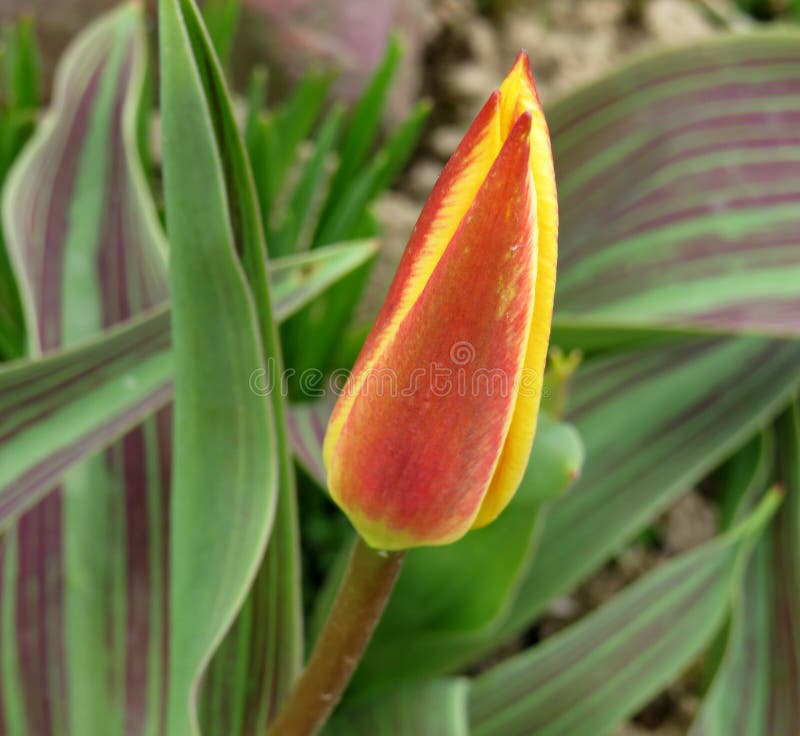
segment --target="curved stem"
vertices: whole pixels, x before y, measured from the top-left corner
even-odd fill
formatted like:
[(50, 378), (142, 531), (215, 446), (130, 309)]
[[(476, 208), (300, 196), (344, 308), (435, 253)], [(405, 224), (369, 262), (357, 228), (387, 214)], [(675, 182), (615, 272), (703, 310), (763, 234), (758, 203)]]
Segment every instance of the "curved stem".
[(334, 604), (305, 669), (268, 732), (268, 736), (314, 736), (324, 724), (339, 701), (356, 668), (379, 621), (401, 568), (405, 552), (383, 552), (372, 549), (359, 537), (356, 543)]

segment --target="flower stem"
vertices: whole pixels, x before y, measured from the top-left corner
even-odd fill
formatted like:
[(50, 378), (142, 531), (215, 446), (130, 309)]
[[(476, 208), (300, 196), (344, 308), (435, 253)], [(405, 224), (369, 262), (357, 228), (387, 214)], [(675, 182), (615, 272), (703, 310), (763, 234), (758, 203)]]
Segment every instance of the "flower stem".
[(359, 537), (356, 542), (346, 571), (330, 613), (305, 669), (268, 732), (268, 736), (312, 736), (320, 730), (341, 698), (354, 672), (379, 621), (401, 568), (405, 552), (385, 552), (372, 549)]

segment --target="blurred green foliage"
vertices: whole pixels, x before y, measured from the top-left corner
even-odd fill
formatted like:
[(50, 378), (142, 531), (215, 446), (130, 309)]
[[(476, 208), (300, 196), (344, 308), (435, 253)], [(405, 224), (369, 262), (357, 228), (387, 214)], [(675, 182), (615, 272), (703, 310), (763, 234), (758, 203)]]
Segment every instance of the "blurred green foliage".
[[(430, 106), (425, 100), (416, 104), (405, 119), (384, 136), (382, 132), (387, 102), (401, 56), (401, 46), (392, 38), (383, 59), (352, 110), (329, 101), (333, 75), (312, 69), (302, 78), (287, 99), (276, 105), (267, 105), (267, 74), (263, 70), (255, 72), (250, 86), (245, 136), (254, 174), (270, 257), (279, 257), (335, 243), (379, 235), (380, 228), (371, 207), (380, 195), (389, 187), (411, 157), (428, 118)], [(325, 374), (339, 366), (337, 359), (349, 341), (348, 330), (373, 265), (369, 262), (341, 281), (286, 323), (281, 330), (287, 368), (296, 372), (289, 380), (290, 397), (303, 397), (296, 377), (304, 371), (318, 370)]]
[[(9, 169), (19, 153), (34, 131), (40, 103), (40, 73), (39, 54), (32, 19), (23, 18), (17, 24), (3, 28), (0, 32), (0, 182), (5, 182)], [(0, 361), (19, 357), (24, 353), (25, 337), (20, 300), (6, 249), (3, 245), (3, 234), (0, 230)]]
[(800, 18), (800, 1), (796, 0), (736, 0), (738, 5), (741, 9), (760, 21), (768, 21), (785, 18), (786, 19), (796, 19)]

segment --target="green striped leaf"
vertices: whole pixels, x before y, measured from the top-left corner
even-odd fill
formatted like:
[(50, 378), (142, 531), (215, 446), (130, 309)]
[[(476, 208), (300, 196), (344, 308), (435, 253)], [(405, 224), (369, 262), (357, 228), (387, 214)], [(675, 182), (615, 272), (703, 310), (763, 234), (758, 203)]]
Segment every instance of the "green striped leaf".
[[(10, 734), (97, 733), (116, 734), (158, 727), (164, 687), (162, 668), (166, 626), (166, 550), (164, 533), (168, 479), (163, 462), (170, 449), (170, 413), (164, 409), (99, 456), (71, 467), (58, 488), (21, 518), (3, 538), (2, 605), (4, 616), (1, 630), (3, 731)], [(161, 304), (167, 295), (163, 238), (142, 170), (137, 137), (146, 59), (142, 10), (138, 4), (127, 4), (96, 22), (73, 43), (58, 69), (52, 105), (11, 175), (4, 192), (3, 211), (6, 242), (23, 299), (30, 354), (46, 353), (88, 341), (105, 329)]]
[[(761, 736), (796, 733), (800, 730), (800, 561), (800, 418), (796, 404), (776, 423), (776, 480), (783, 485), (785, 500), (756, 549), (748, 566), (744, 586), (735, 603), (727, 645), (718, 671), (690, 736)], [(743, 506), (747, 507), (750, 494), (734, 494), (741, 498)]]
[(377, 252), (377, 244), (375, 240), (368, 239), (331, 245), (308, 252), (273, 260), (270, 264), (269, 272), (276, 320), (281, 322), (295, 314), (331, 286), (373, 259)]
[(51, 491), (67, 470), (115, 441), (168, 402), (172, 395), (173, 366), (170, 345), (169, 314), (161, 309), (155, 316), (126, 325), (80, 347), (53, 354), (41, 360), (11, 364), (0, 371), (0, 527), (4, 527)]
[(515, 656), (476, 679), (469, 695), (471, 734), (477, 736), (598, 736), (609, 732), (688, 666), (723, 623), (749, 551), (779, 502), (779, 494), (772, 494), (741, 526), (696, 551), (677, 558), (653, 572), (577, 624), (523, 654)]
[(323, 736), (358, 736), (383, 734), (394, 736), (469, 736), (468, 703), (469, 682), (465, 679), (449, 679), (424, 682), (399, 687), (389, 696), (357, 703), (338, 711), (323, 731)]
[(527, 572), (509, 616), (498, 634), (498, 640), (525, 629), (544, 609), (548, 601), (574, 587), (645, 528), (682, 493), (705, 476), (780, 411), (800, 385), (800, 342), (751, 338), (698, 339), (629, 352), (589, 363), (576, 374), (567, 413), (586, 445), (586, 461), (582, 475), (569, 494), (552, 505), (533, 564)]
[(322, 447), (329, 418), (335, 403), (329, 399), (321, 400), (293, 406), (290, 412), (288, 425), (293, 451), (297, 462), (309, 476), (318, 484), (320, 488), (327, 491), (327, 479), (322, 454)]
[[(269, 363), (279, 359), (266, 274), (266, 252), (250, 173), (220, 70), (196, 5), (182, 0), (165, 0), (159, 4), (165, 193), (171, 261), (175, 362), (175, 460), (171, 514), (169, 694), (167, 713), (168, 734), (200, 734), (199, 696), (205, 672), (243, 607), (247, 610), (248, 595), (262, 564), (282, 484), (280, 437), (272, 400), (251, 390), (249, 379), (254, 370), (270, 371)], [(248, 694), (243, 688), (229, 692), (238, 705)]]
[[(3, 427), (0, 461), (0, 526), (4, 526), (47, 494), (68, 469), (110, 444), (172, 398), (174, 377), (169, 317), (163, 309), (133, 322), (120, 331), (112, 330), (78, 348), (52, 354), (43, 360), (20, 361), (0, 370), (0, 421)], [(370, 241), (318, 249), (312, 254), (284, 258), (270, 264), (276, 318), (288, 317), (294, 309), (314, 298), (319, 292), (373, 255), (374, 247)], [(266, 374), (256, 373), (249, 378), (252, 389), (263, 392), (266, 388)], [(68, 416), (74, 428), (74, 436), (64, 435), (63, 428)], [(172, 457), (161, 459), (169, 466)]]
[[(173, 681), (193, 698), (189, 711), (181, 714), (180, 692), (171, 691), (170, 733), (182, 733), (198, 717), (207, 731), (231, 734), (263, 729), (299, 672), (302, 662), (302, 620), (294, 468), (288, 442), (282, 390), (267, 392), (274, 419), (275, 449), (268, 461), (278, 473), (278, 496), (274, 527), (266, 552), (253, 543), (234, 563), (241, 573), (250, 562), (257, 563), (246, 578), (217, 580), (233, 593), (233, 585), (250, 588), (246, 599), (229, 599), (230, 608), (217, 620), (217, 636), (196, 637), (191, 625), (182, 632), (188, 660), (172, 663)], [(186, 267), (193, 268), (193, 234), (207, 239), (210, 254), (226, 243), (239, 254), (239, 266), (246, 277), (263, 349), (268, 386), (278, 386), (283, 368), (266, 271), (266, 251), (253, 178), (222, 73), (195, 3), (191, 0), (164, 0), (161, 5), (163, 105), (166, 122), (168, 105), (173, 128), (164, 128), (164, 151), (183, 141), (182, 158), (173, 162), (174, 183), (167, 190), (168, 207), (186, 236)], [(182, 591), (173, 586), (174, 600), (182, 597), (182, 615), (173, 612), (173, 621), (193, 621), (200, 602), (196, 595), (197, 564), (209, 545), (197, 528), (189, 528), (198, 507), (192, 500), (191, 484), (186, 485), (185, 533), (200, 557), (186, 556)], [(218, 340), (226, 334), (225, 320), (190, 280), (184, 285), (197, 311), (192, 321), (206, 329), (206, 320), (221, 320)], [(259, 487), (249, 487), (238, 514), (257, 515), (268, 493)], [(197, 365), (195, 390), (213, 405), (213, 392), (203, 381), (203, 368)], [(232, 513), (231, 549), (245, 541)], [(230, 491), (222, 477), (216, 492), (217, 505), (223, 504)], [(261, 396), (241, 382), (248, 379), (237, 369), (235, 390)], [(234, 460), (242, 451), (230, 436), (225, 440)], [(197, 467), (216, 463), (212, 451), (203, 456)], [(213, 182), (214, 209), (208, 207), (208, 182)], [(253, 442), (252, 451), (263, 458), (265, 445)], [(194, 713), (200, 684), (202, 688), (202, 710)], [(213, 504), (207, 510), (209, 528), (215, 525)], [(206, 344), (205, 359), (221, 350)], [(235, 360), (243, 371), (247, 357), (240, 355)], [(208, 670), (201, 684), (197, 679), (208, 664)], [(229, 317), (235, 330), (239, 323), (233, 314)], [(205, 209), (202, 222), (193, 215)], [(223, 424), (209, 432), (226, 432)], [(172, 291), (176, 311), (179, 293)], [(187, 436), (191, 436), (191, 422), (186, 422)], [(226, 619), (239, 608), (235, 621)]]
[(562, 100), (547, 111), (558, 178), (562, 227), (560, 237), (557, 325), (561, 327), (653, 328), (800, 335), (800, 246), (798, 216), (800, 197), (800, 84), (798, 80), (800, 35), (788, 32), (722, 37), (693, 46), (650, 55)]

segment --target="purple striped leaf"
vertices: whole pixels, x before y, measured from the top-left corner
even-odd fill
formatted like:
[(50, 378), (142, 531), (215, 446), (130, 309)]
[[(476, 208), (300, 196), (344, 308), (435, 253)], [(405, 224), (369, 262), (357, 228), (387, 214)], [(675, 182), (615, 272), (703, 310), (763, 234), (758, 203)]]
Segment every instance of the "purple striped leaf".
[(662, 52), (634, 63), (557, 103), (548, 112), (557, 172), (562, 223), (556, 321), (558, 327), (645, 328), (800, 335), (800, 138), (797, 127), (800, 122), (800, 34), (785, 33), (723, 37), (691, 47)]
[[(554, 503), (543, 532), (536, 558), (523, 580), (518, 597), (497, 638), (505, 638), (526, 628), (553, 598), (570, 590), (654, 521), (679, 496), (703, 478), (780, 412), (800, 386), (800, 342), (751, 338), (706, 338), (627, 352), (587, 364), (576, 375), (567, 412), (585, 442), (587, 460), (582, 474), (569, 494)], [(610, 432), (609, 427), (625, 427), (624, 431)]]
[(725, 535), (660, 567), (576, 624), (479, 676), (470, 690), (470, 733), (476, 736), (590, 736), (611, 731), (688, 666), (724, 623), (734, 592), (740, 583), (743, 565), (766, 524), (780, 502), (780, 494), (772, 493), (741, 525)]
[[(796, 403), (777, 421), (774, 478), (783, 488), (785, 500), (755, 551), (747, 569), (743, 588), (736, 598), (725, 652), (710, 689), (691, 731), (691, 736), (767, 736), (800, 732), (800, 417)], [(738, 494), (741, 506), (747, 506), (752, 494)]]
[(329, 398), (294, 406), (288, 414), (288, 424), (289, 434), (295, 458), (302, 469), (323, 489), (327, 490), (327, 478), (322, 456), (322, 447), (329, 417), (333, 409), (334, 400)]
[[(161, 308), (155, 314), (129, 322), (121, 333), (114, 329), (76, 349), (50, 354), (47, 358), (22, 361), (0, 369), (0, 485), (0, 528), (46, 495), (69, 468), (103, 449), (173, 397), (173, 372), (169, 315)], [(320, 248), (312, 254), (276, 260), (270, 270), (276, 317), (283, 320), (330, 285), (372, 256), (375, 246), (369, 241)], [(264, 387), (261, 373), (251, 377), (254, 390)], [(60, 428), (68, 419), (76, 436), (67, 436)]]
[[(63, 489), (44, 485), (49, 480), (40, 463), (24, 478), (12, 478), (11, 492), (21, 504), (13, 513), (49, 492), (45, 500), (5, 536), (2, 574), (3, 631), (0, 652), (6, 665), (0, 676), (0, 730), (12, 733), (165, 733), (169, 496), (172, 471), (171, 412), (166, 408), (86, 467), (77, 463), (90, 449), (101, 449), (120, 433), (102, 425), (103, 415), (92, 416), (97, 446), (81, 443), (66, 460), (70, 469)], [(33, 341), (30, 353), (49, 352), (118, 323), (167, 296), (163, 238), (150, 203), (135, 149), (135, 114), (138, 112), (144, 58), (139, 10), (131, 5), (95, 25), (69, 50), (59, 74), (53, 108), (5, 194), (5, 224), (19, 283), (25, 288), (30, 332), (50, 335), (50, 341)], [(276, 317), (285, 318), (372, 255), (375, 245), (360, 242), (326, 249), (313, 256), (271, 264)], [(270, 664), (284, 684), (264, 683), (282, 693), (296, 665), (292, 640), (281, 634), (297, 624), (291, 619), (275, 628), (276, 609), (282, 612), (291, 601), (268, 593), (276, 571), (259, 576), (260, 599), (267, 600), (250, 619), (259, 627), (254, 634), (253, 662)], [(76, 392), (98, 388), (87, 381), (74, 387), (76, 402), (96, 400)], [(60, 448), (58, 428), (45, 438), (41, 427), (32, 428), (40, 439), (53, 439), (52, 451)], [(269, 646), (257, 637), (280, 635), (281, 647)], [(161, 404), (161, 388), (143, 402)], [(277, 579), (285, 579), (292, 566), (277, 567)], [(23, 488), (13, 482), (35, 478), (36, 485)], [(261, 710), (262, 690), (258, 692), (253, 707)], [(51, 457), (42, 447), (39, 457), (45, 464)]]
[(44, 359), (13, 363), (0, 370), (0, 527), (7, 527), (12, 521), (42, 498), (72, 466), (105, 448), (170, 401), (173, 390), (173, 370), (170, 343), (169, 314), (160, 309), (155, 315), (130, 323), (78, 348), (52, 354)]
[[(23, 516), (3, 540), (2, 609), (6, 616), (0, 639), (4, 667), (2, 681), (3, 731), (13, 734), (141, 734), (161, 728), (166, 630), (167, 529), (171, 415), (165, 408), (96, 457), (71, 467), (56, 490)], [(141, 6), (130, 2), (94, 23), (72, 44), (58, 69), (52, 105), (11, 175), (4, 195), (3, 214), (7, 245), (22, 293), (31, 355), (45, 354), (81, 343), (164, 302), (167, 296), (164, 240), (144, 176), (136, 139), (145, 72), (146, 50)], [(68, 436), (72, 423), (62, 422), (59, 430)]]
[(166, 246), (138, 155), (137, 120), (147, 56), (138, 11), (131, 3), (90, 27), (71, 48), (59, 67), (52, 105), (10, 177), (2, 213), (8, 248), (20, 282), (29, 330), (29, 351), (34, 354), (68, 345), (166, 301)]

